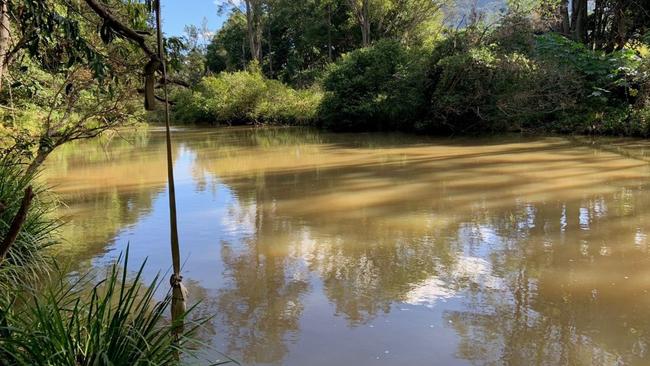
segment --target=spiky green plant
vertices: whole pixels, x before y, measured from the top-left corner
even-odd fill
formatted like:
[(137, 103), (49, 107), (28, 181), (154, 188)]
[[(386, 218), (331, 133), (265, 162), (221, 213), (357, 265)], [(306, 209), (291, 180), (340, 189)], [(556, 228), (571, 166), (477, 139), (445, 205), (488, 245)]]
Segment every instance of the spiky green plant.
[(194, 332), (198, 325), (191, 327), (186, 326), (184, 333), (175, 342), (171, 333), (175, 325), (167, 322), (164, 315), (169, 309), (171, 298), (168, 292), (160, 302), (155, 297), (162, 283), (157, 275), (147, 286), (142, 284), (144, 263), (133, 276), (127, 276), (128, 252), (111, 266), (105, 279), (95, 283), (96, 277), (89, 274), (74, 279), (70, 276), (66, 276), (38, 291), (28, 291), (26, 295), (19, 293), (10, 300), (5, 297), (3, 306), (4, 312), (0, 308), (0, 365), (55, 365), (59, 366), (110, 365), (174, 365), (188, 355)]
[(28, 186), (32, 186), (36, 196), (32, 203), (25, 222), (16, 241), (9, 251), (6, 259), (0, 267), (0, 291), (7, 291), (11, 286), (20, 287), (22, 283), (34, 279), (49, 268), (48, 256), (43, 249), (55, 243), (57, 238), (54, 234), (59, 226), (59, 222), (53, 218), (52, 212), (56, 206), (56, 202), (36, 180), (35, 174), (24, 174), (24, 167), (17, 158), (8, 155), (0, 159), (0, 202), (5, 208), (0, 210), (0, 240), (4, 238), (19, 207), (25, 190)]

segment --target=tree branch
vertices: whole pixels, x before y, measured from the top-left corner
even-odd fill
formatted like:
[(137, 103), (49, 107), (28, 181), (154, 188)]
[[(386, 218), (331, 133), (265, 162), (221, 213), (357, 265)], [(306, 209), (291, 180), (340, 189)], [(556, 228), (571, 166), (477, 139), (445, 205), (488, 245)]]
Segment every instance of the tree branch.
[[(187, 88), (190, 88), (191, 86), (189, 83), (183, 80), (175, 78), (170, 78), (168, 75), (167, 79), (167, 83), (169, 83), (173, 84)], [(159, 83), (162, 84), (165, 82), (164, 78), (160, 78)]]
[(151, 58), (158, 58), (157, 53), (152, 50), (148, 47), (144, 36), (124, 24), (105, 7), (95, 0), (85, 0), (88, 6), (100, 17), (109, 23), (109, 26), (126, 38), (134, 42)]

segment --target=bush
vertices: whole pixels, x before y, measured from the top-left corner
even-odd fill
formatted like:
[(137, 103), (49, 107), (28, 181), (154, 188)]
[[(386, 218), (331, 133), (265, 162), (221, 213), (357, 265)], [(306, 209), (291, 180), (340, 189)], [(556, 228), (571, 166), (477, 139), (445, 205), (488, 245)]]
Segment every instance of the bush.
[(495, 31), (486, 35), (471, 28), (453, 35), (438, 45), (433, 51), (428, 74), (428, 95), (430, 99), (430, 117), (417, 126), (431, 132), (456, 133), (473, 133), (530, 130), (578, 133), (623, 134), (644, 134), (645, 127), (638, 125), (638, 109), (630, 106), (637, 104), (641, 94), (640, 59), (633, 51), (625, 50), (606, 54), (589, 50), (585, 46), (553, 33), (535, 36), (529, 23), (521, 16), (509, 15)]
[(17, 158), (8, 155), (0, 159), (0, 202), (5, 208), (0, 210), (0, 240), (5, 238), (12, 221), (19, 209), (24, 192), (28, 186), (32, 186), (35, 196), (21, 231), (18, 236), (16, 241), (10, 249), (5, 260), (0, 267), (0, 292), (6, 290), (7, 286), (16, 286), (33, 279), (39, 274), (47, 271), (50, 263), (44, 249), (50, 246), (56, 242), (55, 232), (60, 224), (50, 216), (54, 208), (54, 202), (48, 196), (44, 189), (36, 182), (34, 176), (24, 173), (23, 166)]
[(131, 278), (127, 278), (126, 271), (128, 260), (128, 253), (123, 262), (119, 260), (111, 266), (106, 277), (95, 285), (91, 274), (79, 277), (63, 277), (58, 281), (47, 285), (45, 290), (39, 292), (22, 289), (13, 299), (3, 296), (0, 313), (0, 363), (4, 365), (68, 365), (72, 366), (91, 365), (178, 365), (177, 356), (187, 351), (195, 327), (186, 327), (178, 342), (174, 343), (172, 331), (176, 325), (165, 321), (164, 316), (170, 306), (172, 296), (168, 293), (160, 303), (153, 297), (163, 282), (156, 277), (147, 287), (141, 284), (143, 267)]
[(540, 60), (547, 63), (556, 69), (562, 70), (575, 76), (577, 81), (575, 89), (581, 91), (574, 108), (558, 117), (555, 125), (562, 128), (554, 128), (563, 132), (590, 133), (621, 135), (647, 135), (647, 128), (637, 124), (640, 120), (635, 116), (639, 115), (638, 109), (643, 105), (641, 91), (648, 77), (642, 70), (642, 59), (634, 52), (630, 50), (616, 51), (608, 54), (587, 49), (583, 44), (574, 42), (557, 34), (550, 33), (536, 37), (535, 55)]
[(368, 131), (377, 130), (411, 130), (414, 122), (423, 116), (425, 103), (424, 90), (424, 56), (422, 51), (408, 49), (393, 41), (383, 40), (370, 47), (357, 50), (345, 55), (329, 69), (324, 79), (325, 96), (320, 110), (320, 115), (323, 127), (334, 130)]
[(534, 28), (530, 19), (526, 15), (516, 12), (507, 14), (502, 18), (499, 25), (491, 34), (489, 43), (494, 43), (501, 51), (506, 53), (515, 52), (529, 55), (532, 51), (535, 43), (534, 38)]
[(322, 93), (315, 86), (310, 89), (298, 90), (293, 89), (276, 80), (268, 80), (266, 94), (258, 100), (252, 114), (253, 120), (271, 123), (306, 125), (312, 122), (316, 119), (319, 106), (322, 98)]
[(258, 70), (232, 72), (223, 72), (216, 76), (203, 78), (197, 87), (190, 91), (183, 91), (176, 95), (176, 104), (174, 108), (174, 119), (181, 122), (226, 124), (269, 123), (304, 124), (314, 119), (321, 96), (320, 92), (316, 89), (295, 90), (278, 81), (266, 79)]
[(545, 62), (534, 59), (528, 52), (528, 37), (520, 34), (515, 35), (498, 30), (485, 39), (477, 30), (470, 29), (453, 35), (434, 49), (428, 72), (429, 119), (418, 124), (419, 128), (428, 132), (445, 133), (473, 133), (496, 132), (539, 128), (559, 112), (573, 108), (576, 98), (576, 81), (574, 76)]

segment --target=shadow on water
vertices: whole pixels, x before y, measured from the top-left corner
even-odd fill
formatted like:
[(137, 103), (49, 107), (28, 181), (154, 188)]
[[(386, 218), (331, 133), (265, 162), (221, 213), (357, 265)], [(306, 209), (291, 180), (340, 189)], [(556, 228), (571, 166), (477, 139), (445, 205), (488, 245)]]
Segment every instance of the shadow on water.
[[(592, 145), (559, 137), (452, 140), (398, 135), (330, 135), (306, 129), (239, 129), (179, 130), (176, 134), (176, 153), (185, 255), (193, 296), (204, 298), (200, 312), (217, 315), (206, 335), (219, 348), (249, 364), (323, 365), (330, 364), (428, 364), (433, 357), (445, 364), (646, 364), (650, 327), (645, 311), (650, 303), (650, 283), (648, 243), (650, 204), (648, 163), (631, 157), (643, 156), (650, 145), (638, 140), (611, 140)], [(169, 267), (167, 252), (152, 250), (164, 240), (160, 228), (164, 220), (165, 179), (162, 135), (153, 130), (141, 145), (111, 142), (101, 151), (91, 144), (59, 153), (48, 170), (47, 179), (56, 185), (70, 205), (64, 212), (71, 216), (71, 242), (91, 237), (88, 247), (75, 249), (82, 258), (96, 258), (119, 249), (128, 239), (141, 246), (141, 255), (163, 270)]]

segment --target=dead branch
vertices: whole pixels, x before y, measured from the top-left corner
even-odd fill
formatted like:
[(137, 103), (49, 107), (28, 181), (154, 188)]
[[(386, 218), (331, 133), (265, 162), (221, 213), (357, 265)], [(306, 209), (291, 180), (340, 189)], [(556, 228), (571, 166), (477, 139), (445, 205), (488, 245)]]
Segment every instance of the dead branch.
[(11, 225), (7, 234), (0, 246), (0, 265), (1, 265), (13, 244), (14, 244), (23, 225), (26, 219), (29, 208), (34, 197), (34, 194), (31, 186), (26, 188), (19, 210), (12, 221)]

